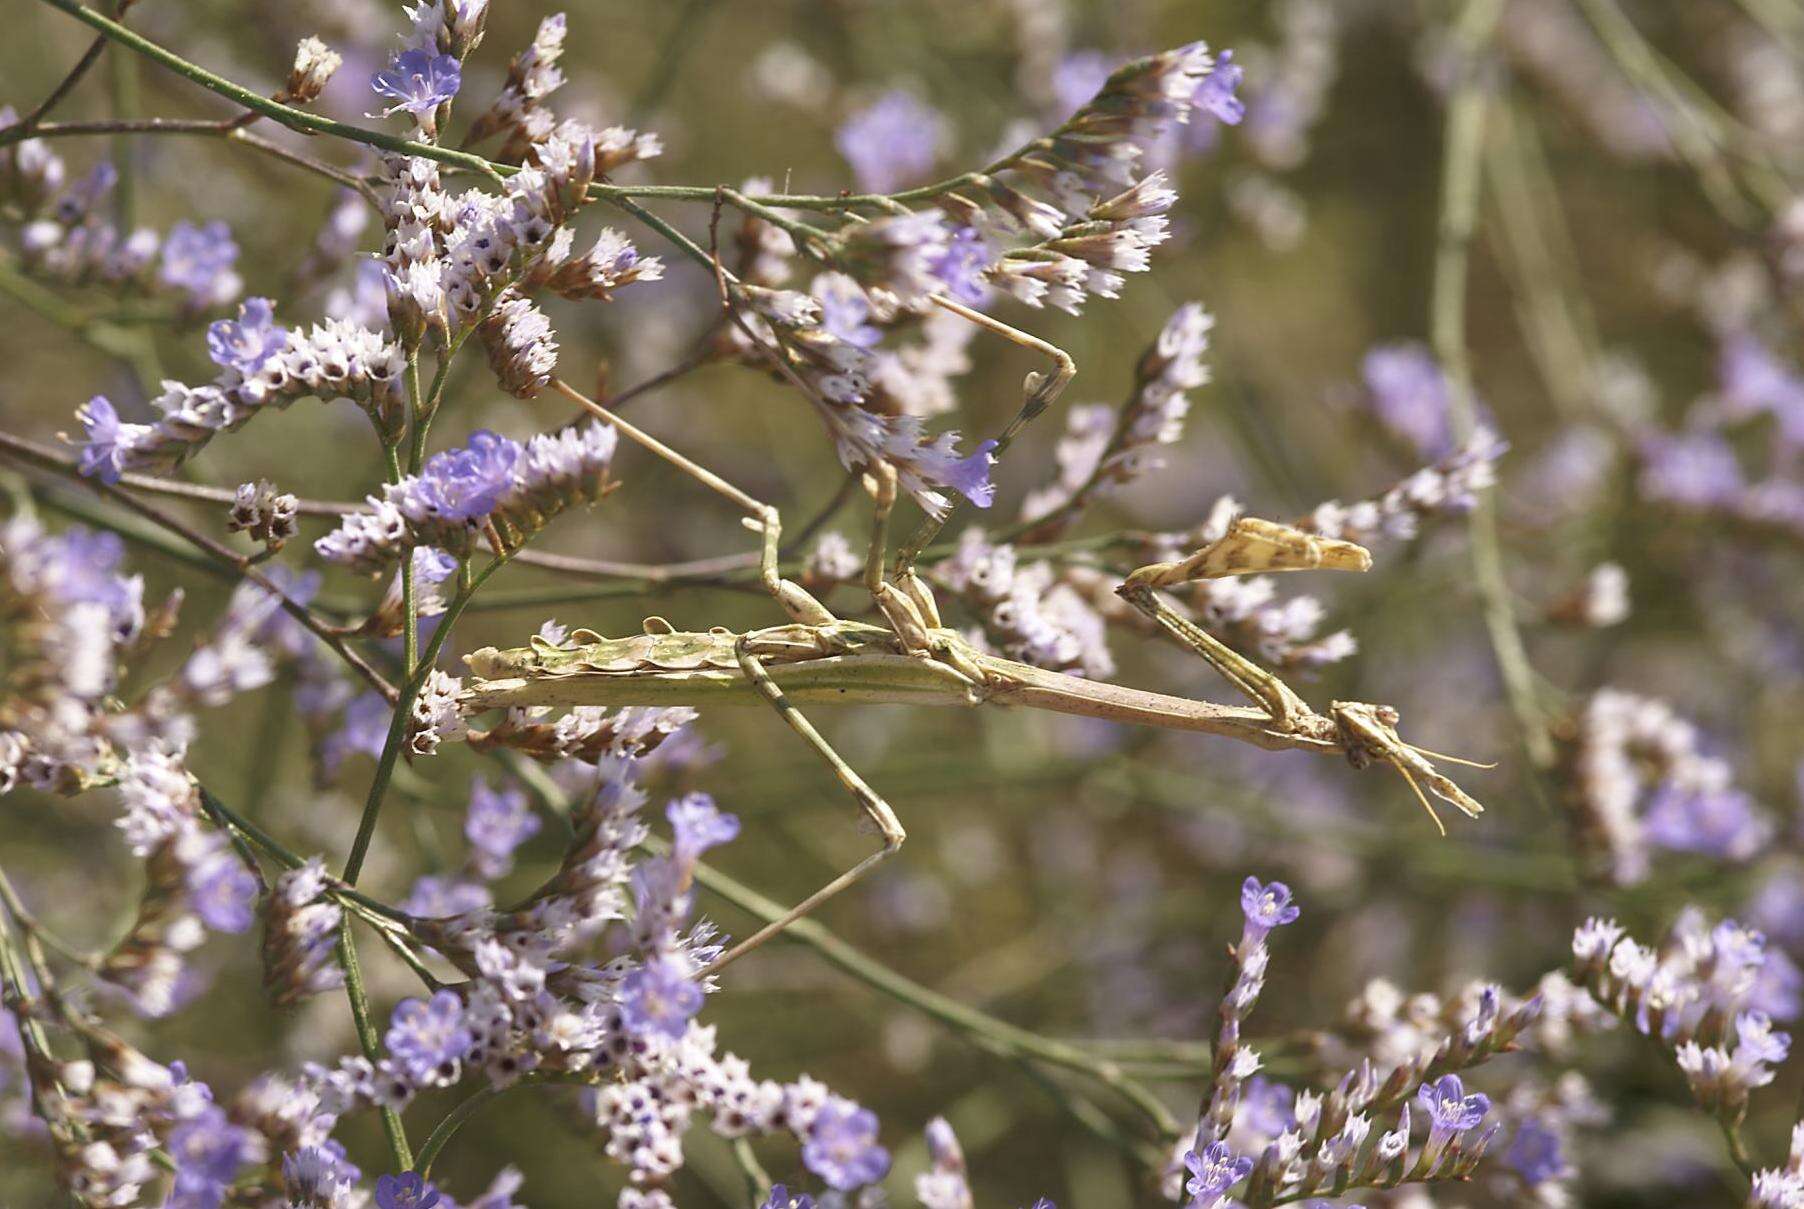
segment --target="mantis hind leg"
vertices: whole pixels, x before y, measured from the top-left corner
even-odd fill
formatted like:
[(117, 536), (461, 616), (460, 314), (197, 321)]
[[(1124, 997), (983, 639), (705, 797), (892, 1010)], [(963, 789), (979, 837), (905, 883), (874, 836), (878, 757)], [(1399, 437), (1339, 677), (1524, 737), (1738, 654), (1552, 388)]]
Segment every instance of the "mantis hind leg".
[(786, 723), (828, 764), (845, 788), (854, 796), (862, 813), (882, 836), (882, 848), (823, 886), (776, 920), (772, 921), (718, 958), (705, 972), (713, 972), (753, 950), (868, 875), (881, 862), (900, 848), (907, 835), (890, 806), (832, 747), (805, 716), (786, 697), (742, 636), (735, 645), (736, 658), (748, 679), (781, 715)]

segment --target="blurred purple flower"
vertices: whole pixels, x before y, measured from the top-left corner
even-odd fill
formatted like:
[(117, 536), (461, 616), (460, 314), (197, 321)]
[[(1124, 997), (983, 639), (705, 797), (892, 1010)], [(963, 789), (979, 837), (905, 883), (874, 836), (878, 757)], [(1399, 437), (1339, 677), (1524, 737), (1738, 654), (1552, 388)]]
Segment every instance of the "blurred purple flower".
[(455, 96), (461, 86), (461, 69), (458, 60), (449, 54), (434, 55), (430, 51), (415, 48), (397, 53), (385, 68), (374, 73), (371, 79), (371, 88), (376, 94), (392, 98), (396, 103), (382, 113), (387, 117), (401, 109), (417, 115), (426, 115)]
[(216, 364), (248, 376), (257, 372), (269, 359), (284, 350), (288, 339), (287, 330), (273, 323), (273, 303), (268, 298), (254, 297), (242, 302), (237, 319), (216, 321), (208, 327), (207, 336), (209, 355)]
[(1255, 1163), (1249, 1158), (1235, 1155), (1225, 1142), (1216, 1141), (1200, 1153), (1193, 1149), (1185, 1154), (1184, 1161), (1191, 1178), (1186, 1182), (1185, 1191), (1193, 1198), (1189, 1209), (1213, 1209), (1222, 1203), (1228, 1190), (1251, 1173)]
[(467, 810), (463, 834), (472, 846), (471, 863), (480, 876), (490, 879), (502, 877), (512, 870), (514, 850), (541, 829), (541, 820), (531, 811), (526, 794), (516, 786), (506, 784), (499, 789), (492, 788), (480, 776), (472, 779), (470, 800)]
[(1787, 367), (1757, 338), (1742, 331), (1726, 337), (1721, 347), (1718, 370), (1725, 412), (1733, 419), (1745, 419), (1764, 412), (1774, 416), (1782, 441), (1794, 446), (1804, 445), (1804, 378)]
[(1372, 348), (1363, 359), (1362, 374), (1376, 418), (1396, 435), (1411, 443), (1422, 456), (1433, 458), (1445, 454), (1453, 444), (1449, 423), (1450, 394), (1444, 373), (1426, 347), (1416, 343), (1401, 343)]
[(329, 1139), (319, 1145), (301, 1147), (283, 1157), (281, 1165), (283, 1188), (289, 1205), (312, 1206), (335, 1206), (342, 1203), (351, 1186), (361, 1179), (361, 1171), (347, 1159), (343, 1145), (335, 1140)]
[(934, 477), (939, 482), (959, 492), (978, 508), (988, 508), (993, 504), (995, 487), (989, 476), (996, 460), (993, 451), (998, 444), (996, 440), (988, 439), (979, 443), (975, 451), (966, 457), (938, 467)]
[(375, 1191), (375, 1199), (378, 1209), (432, 1209), (441, 1202), (441, 1194), (418, 1173), (408, 1172), (398, 1175), (383, 1175), (378, 1178)]
[(704, 994), (692, 976), (688, 964), (679, 957), (665, 955), (657, 958), (631, 973), (623, 980), (621, 1005), (622, 1019), (628, 1031), (637, 1036), (656, 1034), (672, 1040), (680, 1039), (701, 1007)]
[(877, 1142), (879, 1125), (875, 1112), (836, 1096), (822, 1108), (810, 1128), (802, 1153), (804, 1166), (834, 1189), (848, 1191), (880, 1181), (890, 1168), (890, 1153)]
[(1505, 1162), (1527, 1185), (1535, 1186), (1563, 1178), (1569, 1171), (1564, 1155), (1562, 1137), (1558, 1131), (1534, 1117), (1530, 1117), (1520, 1125), (1505, 1156)]
[(1060, 114), (1064, 117), (1074, 113), (1098, 93), (1120, 61), (1115, 57), (1097, 49), (1081, 49), (1065, 56), (1052, 73), (1051, 86)]
[(964, 226), (952, 230), (944, 253), (931, 263), (930, 272), (945, 284), (947, 293), (954, 299), (972, 306), (981, 305), (991, 292), (983, 278), (983, 271), (996, 258), (981, 235), (974, 227)]
[(424, 919), (446, 918), (484, 909), (492, 905), (492, 896), (488, 888), (477, 883), (427, 875), (418, 878), (409, 895), (397, 905), (407, 914)]
[(870, 105), (853, 113), (838, 129), (834, 143), (851, 167), (859, 187), (866, 192), (889, 193), (923, 180), (937, 162), (946, 141), (946, 124), (940, 113), (903, 89), (889, 91)]
[(144, 431), (146, 427), (121, 423), (114, 407), (104, 395), (95, 395), (77, 411), (77, 419), (83, 426), (85, 441), (80, 453), (78, 467), (82, 475), (97, 478), (106, 484), (116, 484), (121, 477), (134, 433)]
[(168, 1155), (175, 1165), (175, 1174), (170, 1191), (163, 1203), (165, 1209), (217, 1209), (223, 1203), (225, 1193), (241, 1166), (251, 1158), (252, 1136), (248, 1131), (232, 1123), (218, 1106), (208, 1105), (198, 1113), (178, 1123), (170, 1133), (167, 1145)]
[(735, 815), (720, 811), (710, 796), (697, 793), (675, 799), (666, 807), (666, 815), (673, 828), (675, 860), (682, 865), (692, 865), (707, 849), (734, 840), (740, 834), (740, 821)]
[(1722, 506), (1733, 501), (1743, 488), (1742, 471), (1731, 447), (1715, 433), (1699, 432), (1683, 434), (1656, 434), (1644, 440), (1641, 446), (1642, 465), (1639, 480), (1640, 492), (1646, 499), (1692, 507)]
[(249, 928), (254, 919), (254, 909), (259, 890), (257, 879), (230, 851), (219, 851), (204, 859), (190, 872), (187, 882), (189, 905), (205, 926), (215, 931), (239, 934)]
[(1743, 862), (1757, 854), (1771, 837), (1772, 827), (1748, 794), (1730, 788), (1699, 790), (1666, 782), (1655, 788), (1644, 816), (1645, 835), (1652, 843), (1672, 850), (1692, 852)]
[(420, 1084), (454, 1082), (462, 1060), (474, 1045), (474, 1036), (465, 1024), (462, 1001), (454, 991), (440, 990), (427, 1001), (411, 999), (402, 1002), (395, 1009), (383, 1041), (388, 1054), (411, 1079)]
[(811, 293), (820, 305), (820, 326), (825, 332), (858, 348), (872, 348), (882, 340), (882, 330), (868, 322), (872, 311), (869, 298), (855, 280), (843, 274), (833, 273), (820, 275), (813, 284)]
[(226, 223), (215, 219), (199, 227), (183, 219), (172, 225), (163, 243), (159, 279), (166, 285), (185, 292), (193, 303), (200, 306), (224, 304), (237, 294), (241, 281), (232, 268), (240, 252)]
[(1229, 125), (1238, 125), (1245, 115), (1245, 104), (1234, 94), (1243, 81), (1244, 69), (1232, 61), (1234, 51), (1223, 50), (1217, 57), (1214, 69), (1199, 83), (1191, 102), (1198, 110), (1209, 113), (1222, 123)]

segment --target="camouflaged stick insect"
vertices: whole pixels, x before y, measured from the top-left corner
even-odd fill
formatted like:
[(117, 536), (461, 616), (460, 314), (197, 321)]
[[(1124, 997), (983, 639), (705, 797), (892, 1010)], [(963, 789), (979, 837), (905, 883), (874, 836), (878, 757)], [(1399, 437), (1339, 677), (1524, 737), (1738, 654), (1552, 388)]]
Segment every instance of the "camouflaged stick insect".
[(558, 645), (536, 636), (527, 648), (477, 650), (465, 660), (475, 674), (460, 703), (465, 713), (512, 707), (768, 703), (829, 765), (882, 836), (884, 846), (723, 955), (714, 969), (741, 956), (863, 878), (907, 838), (892, 809), (824, 739), (796, 705), (824, 701), (949, 705), (1017, 705), (1094, 718), (1226, 735), (1273, 750), (1298, 749), (1345, 755), (1358, 766), (1379, 758), (1429, 781), (1431, 789), (1472, 814), (1481, 808), (1395, 735), (1393, 710), (1338, 702), (1331, 718), (1316, 714), (1282, 681), (1221, 645), (1158, 602), (1152, 588), (1197, 574), (1220, 575), (1312, 568), (1364, 570), (1371, 562), (1364, 548), (1262, 521), (1239, 520), (1222, 539), (1179, 563), (1142, 568), (1123, 585), (1121, 592), (1222, 670), (1263, 708), (1234, 707), (1085, 680), (990, 655), (942, 624), (930, 590), (917, 577), (891, 583), (884, 573), (886, 523), (897, 493), (894, 472), (878, 465), (865, 476), (876, 507), (864, 581), (888, 626), (843, 619), (779, 571), (780, 516), (777, 512), (555, 379), (554, 388), (746, 510), (748, 526), (761, 533), (760, 580), (792, 621), (747, 632), (680, 632), (662, 618), (648, 618), (641, 636), (613, 639), (579, 629)]

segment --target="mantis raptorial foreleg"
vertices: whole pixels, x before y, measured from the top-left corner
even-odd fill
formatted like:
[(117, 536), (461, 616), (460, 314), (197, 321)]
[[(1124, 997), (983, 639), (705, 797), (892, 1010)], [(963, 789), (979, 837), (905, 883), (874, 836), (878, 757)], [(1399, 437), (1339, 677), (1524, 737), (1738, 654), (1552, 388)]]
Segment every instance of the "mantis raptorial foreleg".
[(1176, 641), (1204, 658), (1235, 687), (1267, 712), (1276, 730), (1291, 731), (1313, 712), (1306, 702), (1278, 676), (1237, 652), (1162, 601), (1150, 587), (1130, 582), (1117, 591), (1122, 598), (1149, 618)]
[(748, 679), (782, 716), (786, 723), (818, 753), (857, 801), (862, 812), (883, 837), (883, 847), (808, 896), (779, 919), (774, 920), (718, 958), (705, 972), (712, 972), (752, 950), (863, 878), (887, 857), (900, 848), (907, 835), (888, 803), (840, 756), (799, 710), (789, 701), (748, 646), (757, 639), (757, 634), (742, 635), (735, 644), (735, 654)]
[(761, 533), (760, 581), (792, 619), (805, 625), (826, 625), (837, 618), (802, 586), (781, 576), (779, 566), (780, 516), (776, 507), (764, 503), (575, 390), (560, 379), (554, 378), (551, 385), (566, 397), (615, 427), (617, 431), (736, 504), (746, 515), (748, 525)]

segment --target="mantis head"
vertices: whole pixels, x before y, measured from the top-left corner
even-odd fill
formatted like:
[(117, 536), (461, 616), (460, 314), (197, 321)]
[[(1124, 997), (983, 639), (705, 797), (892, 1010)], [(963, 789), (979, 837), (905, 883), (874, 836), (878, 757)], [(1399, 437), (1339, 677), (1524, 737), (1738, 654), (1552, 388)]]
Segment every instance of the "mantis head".
[(1422, 789), (1423, 784), (1433, 796), (1453, 805), (1469, 817), (1477, 817), (1485, 808), (1430, 763), (1429, 756), (1475, 767), (1492, 767), (1434, 752), (1404, 742), (1395, 728), (1401, 716), (1390, 706), (1358, 702), (1334, 702), (1330, 710), (1349, 761), (1359, 768), (1378, 760), (1391, 764), (1403, 777), (1444, 836), (1446, 829)]

